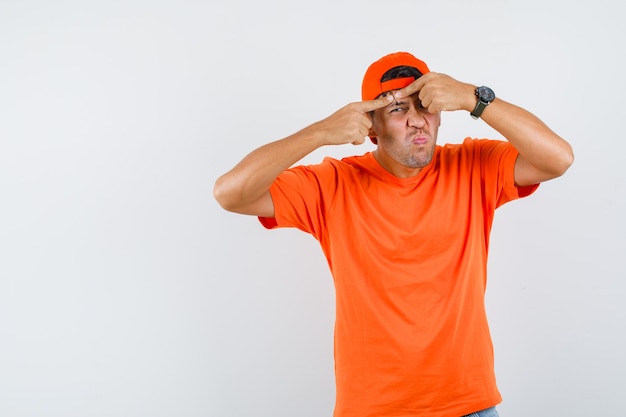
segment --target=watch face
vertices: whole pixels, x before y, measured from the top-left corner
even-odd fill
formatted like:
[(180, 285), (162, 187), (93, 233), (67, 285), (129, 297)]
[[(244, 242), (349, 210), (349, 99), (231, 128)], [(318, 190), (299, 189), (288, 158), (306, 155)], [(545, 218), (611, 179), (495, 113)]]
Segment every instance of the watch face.
[(489, 103), (495, 99), (495, 94), (491, 88), (485, 86), (481, 86), (477, 88), (476, 93), (479, 99), (480, 100)]

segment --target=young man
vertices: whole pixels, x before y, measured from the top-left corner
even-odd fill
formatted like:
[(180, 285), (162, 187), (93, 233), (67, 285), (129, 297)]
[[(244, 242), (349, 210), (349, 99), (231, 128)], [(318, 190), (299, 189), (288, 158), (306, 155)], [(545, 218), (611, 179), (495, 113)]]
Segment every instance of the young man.
[[(423, 417), (496, 416), (495, 406), (502, 400), (495, 383), (492, 345), (484, 305), (489, 236), (495, 209), (504, 203), (533, 193), (539, 183), (562, 175), (574, 161), (571, 146), (529, 112), (495, 97), (491, 89), (460, 82), (446, 75), (430, 72), (426, 64), (407, 52), (387, 55), (369, 67), (362, 82), (362, 102), (354, 103), (288, 137), (258, 148), (215, 182), (214, 196), (226, 210), (257, 216), (266, 228), (295, 227), (313, 235), (320, 242), (333, 275), (336, 291), (335, 361), (336, 381), (335, 417)], [(441, 111), (465, 110), (497, 130), (508, 141), (467, 139), (461, 144), (436, 145)], [(320, 146), (363, 143), (368, 136), (377, 146), (375, 151), (339, 160), (328, 158), (318, 165), (289, 167)]]

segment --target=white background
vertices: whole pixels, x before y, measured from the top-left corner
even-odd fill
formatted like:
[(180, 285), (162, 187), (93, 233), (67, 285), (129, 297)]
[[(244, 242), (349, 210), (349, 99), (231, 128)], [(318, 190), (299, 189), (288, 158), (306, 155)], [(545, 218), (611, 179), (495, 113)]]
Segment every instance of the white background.
[[(541, 416), (625, 416), (626, 366), (626, 252), (626, 185), (624, 169), (625, 15), (621, 1), (601, 0), (591, 2), (534, 0), (361, 2), (348, 0), (298, 2), (278, 1), (48, 1), (0, 0), (0, 416), (234, 416), (331, 416), (334, 400), (332, 343), (334, 308), (332, 279), (315, 239), (295, 230), (264, 231), (255, 218), (223, 212), (211, 196), (214, 180), (254, 148), (288, 135), (360, 97), (361, 76), (368, 65), (384, 54), (405, 49), (427, 61), (431, 69), (467, 82), (490, 85), (500, 97), (531, 110), (574, 146), (577, 161), (565, 176), (545, 184), (532, 197), (506, 205), (497, 212), (492, 238), (487, 301), (496, 352), (498, 382), (505, 400), (499, 408), (502, 417)], [(445, 113), (439, 142), (459, 142), (464, 136), (500, 137), (465, 113)], [(373, 150), (372, 144), (322, 149), (307, 157), (306, 162)]]

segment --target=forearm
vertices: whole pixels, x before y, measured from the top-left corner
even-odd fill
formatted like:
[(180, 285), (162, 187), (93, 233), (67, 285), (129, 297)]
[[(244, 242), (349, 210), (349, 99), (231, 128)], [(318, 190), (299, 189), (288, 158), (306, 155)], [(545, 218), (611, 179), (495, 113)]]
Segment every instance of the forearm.
[[(487, 106), (481, 116), (484, 121), (498, 132), (514, 146), (519, 153), (515, 168), (515, 180), (518, 185), (529, 185), (548, 180), (562, 175), (573, 162), (573, 154), (571, 146), (531, 113), (501, 99), (497, 98)], [(470, 113), (475, 107), (477, 102), (475, 85), (458, 81), (444, 74), (430, 73), (419, 78), (410, 85), (396, 93), (395, 97), (404, 97), (418, 93), (423, 106), (432, 112), (465, 110)]]
[(322, 143), (313, 127), (309, 127), (288, 137), (265, 145), (255, 150), (249, 154), (231, 170), (217, 179), (213, 192), (215, 198), (224, 209), (236, 212), (246, 212), (248, 207), (263, 197), (267, 192), (274, 181), (280, 174), (305, 156), (322, 145)]
[(221, 206), (227, 210), (241, 213), (268, 216), (273, 216), (273, 205), (268, 190), (276, 178), (284, 171), (317, 148), (327, 145), (338, 145), (350, 143), (357, 145), (363, 143), (372, 125), (370, 118), (367, 114), (373, 110), (387, 106), (392, 100), (391, 95), (373, 100), (348, 104), (325, 119), (321, 120), (286, 138), (263, 146), (252, 152), (230, 171), (217, 180), (214, 189), (214, 196)]

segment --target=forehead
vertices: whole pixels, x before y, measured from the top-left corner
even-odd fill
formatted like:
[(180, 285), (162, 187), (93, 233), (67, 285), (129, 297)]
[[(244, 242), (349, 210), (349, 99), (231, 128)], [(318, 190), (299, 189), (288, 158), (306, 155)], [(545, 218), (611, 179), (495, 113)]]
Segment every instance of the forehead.
[[(402, 103), (412, 102), (415, 103), (420, 102), (418, 92), (417, 92), (409, 96), (398, 99), (394, 98), (394, 102), (393, 100), (388, 106), (385, 107), (388, 107)], [(396, 92), (400, 90), (401, 89), (398, 89), (394, 90), (390, 90), (382, 93), (380, 96), (385, 97)]]

